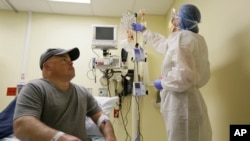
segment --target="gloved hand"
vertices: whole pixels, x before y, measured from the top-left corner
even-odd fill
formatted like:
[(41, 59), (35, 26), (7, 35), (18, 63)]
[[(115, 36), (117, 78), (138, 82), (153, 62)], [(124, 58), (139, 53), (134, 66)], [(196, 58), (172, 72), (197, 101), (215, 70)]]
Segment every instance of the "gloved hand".
[(163, 88), (161, 84), (161, 79), (158, 79), (154, 81), (154, 85), (156, 89), (160, 91), (160, 90), (164, 89)]
[(142, 24), (136, 23), (132, 23), (132, 30), (137, 31), (138, 31), (142, 32), (145, 28)]

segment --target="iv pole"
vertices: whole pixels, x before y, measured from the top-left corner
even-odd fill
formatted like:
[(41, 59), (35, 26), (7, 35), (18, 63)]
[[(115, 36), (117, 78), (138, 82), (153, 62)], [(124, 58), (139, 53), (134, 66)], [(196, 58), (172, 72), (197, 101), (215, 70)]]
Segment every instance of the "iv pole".
[[(135, 96), (132, 96), (132, 141), (140, 141), (139, 124), (140, 124), (138, 107), (139, 107), (139, 97)], [(138, 61), (135, 61), (134, 64), (134, 82), (138, 82)], [(137, 33), (137, 31), (135, 37), (136, 44), (138, 44)], [(137, 13), (135, 13), (135, 18), (137, 23)]]
[[(138, 38), (137, 36), (138, 32), (136, 30), (135, 33), (135, 38), (131, 39), (134, 40), (135, 40), (134, 47), (133, 46), (134, 58), (133, 57), (134, 64), (134, 68), (133, 87), (133, 93), (131, 97), (131, 118), (132, 122), (131, 129), (132, 127), (131, 134), (132, 141), (140, 141), (141, 134), (140, 131), (140, 108), (139, 110), (140, 102), (140, 96), (146, 95), (147, 93), (147, 91), (145, 91), (145, 86), (143, 82), (138, 82), (140, 81), (139, 74), (139, 62), (142, 61), (146, 61), (146, 58), (144, 58), (144, 53), (140, 46), (138, 42)], [(124, 14), (122, 20), (121, 18), (121, 23), (124, 25), (127, 30), (127, 33), (132, 23), (137, 22), (138, 17), (138, 13), (133, 13), (135, 14), (130, 16), (130, 14), (128, 11), (127, 15)], [(140, 85), (139, 88), (139, 92), (138, 89), (138, 85)], [(144, 15), (144, 13), (140, 13), (142, 14), (143, 17)], [(128, 27), (126, 28), (126, 26), (130, 26)], [(139, 54), (137, 54), (138, 52), (139, 50)], [(136, 89), (136, 85), (137, 83), (137, 87)]]

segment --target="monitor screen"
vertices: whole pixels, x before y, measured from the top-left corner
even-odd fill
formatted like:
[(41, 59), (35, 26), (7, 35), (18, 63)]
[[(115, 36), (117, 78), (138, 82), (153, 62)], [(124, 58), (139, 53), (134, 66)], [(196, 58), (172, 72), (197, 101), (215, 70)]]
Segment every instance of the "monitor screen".
[(115, 25), (92, 25), (93, 29), (93, 35), (92, 44), (92, 48), (105, 49), (117, 49), (117, 26)]
[(140, 83), (135, 83), (135, 88), (140, 88)]
[(95, 36), (96, 34), (96, 39), (99, 40), (114, 40), (114, 28), (112, 27), (96, 27), (96, 32)]

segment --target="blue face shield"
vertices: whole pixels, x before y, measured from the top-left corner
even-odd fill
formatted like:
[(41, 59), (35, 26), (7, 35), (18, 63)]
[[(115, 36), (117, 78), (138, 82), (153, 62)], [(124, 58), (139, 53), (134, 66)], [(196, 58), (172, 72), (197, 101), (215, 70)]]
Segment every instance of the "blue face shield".
[(199, 9), (195, 6), (190, 4), (186, 4), (182, 6), (181, 7), (178, 12), (178, 19), (179, 17), (178, 24), (179, 28), (183, 30), (187, 30), (191, 31), (195, 33), (198, 33), (199, 32), (198, 23), (200, 23), (201, 17), (201, 15)]

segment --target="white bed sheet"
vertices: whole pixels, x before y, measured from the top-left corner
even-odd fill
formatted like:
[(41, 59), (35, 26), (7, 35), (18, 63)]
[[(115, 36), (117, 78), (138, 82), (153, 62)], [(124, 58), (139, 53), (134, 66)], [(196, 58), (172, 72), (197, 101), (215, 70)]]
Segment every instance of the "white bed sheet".
[(16, 138), (13, 134), (10, 135), (4, 138), (0, 139), (0, 141), (20, 141), (20, 140)]

